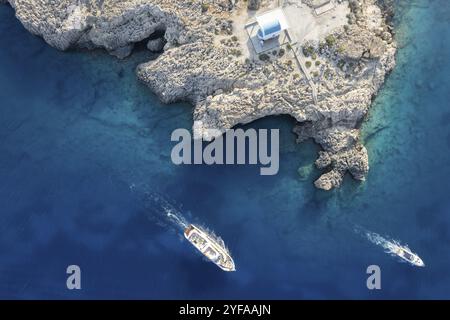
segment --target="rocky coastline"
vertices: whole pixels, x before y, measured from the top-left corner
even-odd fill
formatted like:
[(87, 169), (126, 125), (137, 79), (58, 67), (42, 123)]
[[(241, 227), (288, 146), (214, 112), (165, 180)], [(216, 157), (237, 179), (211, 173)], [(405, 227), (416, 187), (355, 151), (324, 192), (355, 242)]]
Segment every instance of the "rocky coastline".
[[(369, 110), (372, 101), (384, 82), (386, 76), (395, 66), (396, 46), (392, 24), (393, 5), (391, 0), (347, 0), (350, 9), (346, 25), (335, 29), (323, 38), (302, 43), (303, 53), (310, 64), (314, 63), (317, 72), (312, 73), (312, 80), (317, 88), (317, 102), (312, 97), (310, 84), (294, 64), (289, 53), (290, 48), (280, 49), (265, 56), (247, 57), (235, 35), (237, 27), (234, 18), (237, 11), (247, 10), (247, 4), (242, 1), (221, 0), (211, 1), (192, 0), (188, 1), (158, 0), (56, 0), (0, 0), (9, 3), (25, 28), (59, 50), (66, 50), (74, 48), (102, 49), (119, 58), (124, 58), (131, 54), (136, 43), (147, 41), (149, 50), (162, 53), (158, 58), (138, 66), (135, 74), (165, 103), (187, 101), (193, 105), (194, 135), (208, 140), (207, 129), (218, 129), (223, 132), (239, 124), (245, 124), (269, 115), (289, 114), (298, 121), (294, 129), (298, 142), (311, 138), (322, 147), (315, 165), (325, 171), (315, 183), (316, 188), (327, 190), (340, 186), (347, 171), (357, 180), (364, 180), (369, 170), (369, 161), (366, 148), (361, 143), (359, 129)], [(157, 33), (163, 34), (162, 38), (150, 38)], [(262, 8), (269, 1), (261, 1)]]

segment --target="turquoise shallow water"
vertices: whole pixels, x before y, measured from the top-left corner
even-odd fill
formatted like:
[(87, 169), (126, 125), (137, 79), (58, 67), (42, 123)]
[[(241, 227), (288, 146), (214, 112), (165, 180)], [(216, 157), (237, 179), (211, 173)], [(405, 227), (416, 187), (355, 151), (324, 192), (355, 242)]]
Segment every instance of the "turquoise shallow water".
[[(174, 166), (170, 160), (170, 133), (176, 128), (191, 126), (191, 107), (185, 104), (163, 105), (133, 76), (136, 65), (151, 58), (146, 52), (137, 52), (126, 61), (119, 61), (101, 52), (58, 52), (24, 30), (8, 7), (0, 5), (0, 37), (4, 39), (0, 52), (0, 292), (0, 298), (372, 298), (450, 298), (450, 258), (447, 250), (450, 240), (449, 178), (450, 142), (450, 64), (450, 6), (446, 0), (399, 2), (396, 20), (400, 47), (397, 66), (377, 98), (363, 129), (363, 136), (370, 155), (370, 173), (363, 185), (347, 177), (342, 188), (329, 193), (315, 190), (311, 183), (321, 174), (315, 169), (305, 181), (299, 179), (296, 168), (313, 163), (319, 148), (310, 142), (296, 146), (291, 130), (294, 122), (290, 117), (270, 117), (245, 127), (281, 128), (281, 164), (278, 176), (260, 177), (258, 168), (249, 166)], [(161, 193), (178, 204), (186, 217), (213, 229), (226, 240), (239, 270), (231, 274), (224, 273), (205, 261), (162, 219), (157, 206), (151, 208), (142, 195), (144, 191)], [(355, 224), (406, 243), (423, 258), (428, 267), (419, 269), (399, 262), (353, 231)], [(67, 291), (65, 267), (76, 263), (82, 268), (82, 291)], [(366, 267), (371, 264), (380, 265), (382, 272), (382, 290), (373, 292), (366, 289)]]

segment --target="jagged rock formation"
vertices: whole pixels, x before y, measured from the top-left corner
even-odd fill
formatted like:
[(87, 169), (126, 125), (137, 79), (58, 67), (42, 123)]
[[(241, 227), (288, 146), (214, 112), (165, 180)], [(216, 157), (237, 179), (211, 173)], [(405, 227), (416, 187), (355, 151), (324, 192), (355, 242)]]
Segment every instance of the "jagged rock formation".
[[(165, 37), (169, 43), (181, 45), (195, 40), (202, 35), (202, 19), (195, 23), (189, 24), (188, 20), (197, 19), (199, 15), (196, 11), (194, 5), (190, 6), (187, 2), (164, 0), (147, 1), (143, 0), (111, 0), (107, 1), (85, 0), (67, 0), (61, 1), (39, 0), (32, 1), (24, 0), (8, 0), (16, 12), (17, 17), (30, 32), (43, 37), (46, 42), (57, 49), (64, 50), (75, 47), (88, 48), (103, 48), (113, 54), (120, 52), (119, 56), (124, 57), (130, 54), (134, 43), (139, 42), (147, 38), (156, 31), (165, 30)], [(200, 4), (197, 4), (197, 11), (201, 12)]]
[[(363, 180), (368, 170), (368, 160), (367, 151), (359, 141), (359, 125), (367, 114), (372, 99), (384, 81), (385, 75), (394, 67), (395, 43), (392, 39), (392, 29), (386, 22), (390, 16), (390, 7), (381, 0), (350, 0), (351, 12), (348, 26), (337, 30), (325, 40), (321, 39), (309, 45), (321, 61), (321, 72), (313, 77), (318, 87), (318, 104), (313, 103), (309, 82), (300, 76), (297, 66), (279, 52), (264, 59), (242, 59), (239, 44), (233, 43), (233, 26), (231, 15), (235, 7), (235, 1), (223, 0), (210, 1), (136, 0), (63, 0), (59, 1), (43, 0), (9, 0), (18, 18), (29, 31), (44, 38), (49, 44), (61, 50), (72, 48), (102, 48), (119, 57), (125, 57), (131, 53), (135, 43), (148, 39), (153, 33), (164, 31), (165, 44), (163, 53), (156, 60), (140, 65), (137, 69), (137, 75), (165, 102), (188, 101), (194, 105), (194, 135), (208, 139), (206, 129), (212, 128), (224, 131), (238, 124), (245, 124), (267, 115), (288, 114), (294, 117), (299, 123), (294, 131), (298, 134), (298, 142), (311, 137), (324, 148), (316, 162), (317, 167), (328, 170), (314, 183), (317, 187), (327, 190), (339, 186), (345, 173), (350, 172), (355, 179)], [(148, 43), (153, 48), (160, 47), (161, 43)], [(383, 2), (382, 11), (378, 5)], [(219, 37), (228, 41), (218, 41)]]
[(369, 169), (367, 149), (360, 143), (358, 129), (370, 106), (372, 99), (383, 83), (387, 72), (394, 68), (396, 47), (390, 32), (391, 28), (386, 22), (379, 7), (375, 5), (375, 1), (361, 1), (351, 0), (350, 5), (353, 11), (349, 17), (350, 24), (343, 30), (339, 30), (319, 46), (319, 52), (327, 61), (331, 61), (335, 68), (327, 67), (324, 81), (320, 81), (320, 101), (318, 110), (322, 110), (320, 120), (300, 123), (294, 130), (298, 137), (298, 143), (308, 138), (312, 138), (323, 147), (316, 162), (316, 166), (321, 169), (330, 169), (315, 182), (317, 188), (329, 190), (340, 185), (347, 170), (356, 180), (364, 180)]

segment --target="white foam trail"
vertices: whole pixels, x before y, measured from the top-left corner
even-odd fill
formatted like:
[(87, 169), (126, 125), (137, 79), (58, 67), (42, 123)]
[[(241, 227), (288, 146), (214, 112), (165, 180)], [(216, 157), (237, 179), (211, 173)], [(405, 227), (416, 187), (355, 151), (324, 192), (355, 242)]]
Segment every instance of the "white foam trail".
[(188, 224), (184, 217), (179, 214), (168, 211), (167, 213), (167, 217), (173, 222), (177, 224), (180, 228), (185, 229), (187, 228)]
[[(163, 196), (157, 193), (153, 193), (149, 195), (149, 196), (155, 204), (162, 209), (164, 214), (171, 223), (180, 228), (184, 231), (188, 226), (190, 224), (180, 210), (175, 207), (172, 203)], [(217, 242), (220, 246), (230, 254), (231, 254), (229, 250), (226, 246), (223, 239), (217, 235), (213, 231), (206, 227), (196, 222), (196, 226), (201, 229)]]
[(149, 195), (150, 198), (154, 201), (157, 206), (161, 208), (163, 212), (162, 213), (166, 216), (169, 221), (173, 223), (180, 228), (184, 230), (189, 224), (183, 215), (181, 211), (181, 210), (178, 209), (166, 199), (162, 196), (158, 194), (154, 193)]
[(380, 235), (374, 232), (367, 231), (365, 234), (368, 240), (373, 243), (382, 247), (386, 250), (389, 250), (390, 246), (389, 245), (389, 241)]
[(136, 194), (144, 204), (147, 211), (146, 214), (150, 220), (156, 220), (159, 225), (165, 226), (164, 222), (169, 222), (171, 225), (184, 231), (189, 224), (180, 209), (176, 207), (175, 202), (170, 200), (165, 196), (157, 192), (148, 191), (152, 189), (148, 184), (142, 183), (138, 184), (132, 183), (129, 187), (132, 193)]

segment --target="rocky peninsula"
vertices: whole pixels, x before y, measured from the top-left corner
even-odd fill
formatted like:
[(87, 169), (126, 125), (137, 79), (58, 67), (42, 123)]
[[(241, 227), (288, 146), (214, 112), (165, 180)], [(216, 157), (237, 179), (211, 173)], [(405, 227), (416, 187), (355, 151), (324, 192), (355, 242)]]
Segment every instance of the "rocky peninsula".
[[(294, 129), (299, 142), (311, 138), (322, 147), (315, 165), (326, 172), (315, 183), (316, 187), (329, 190), (340, 185), (347, 171), (357, 180), (364, 180), (369, 168), (367, 151), (360, 141), (359, 129), (368, 112), (372, 101), (384, 82), (386, 76), (395, 66), (396, 43), (393, 39), (392, 14), (392, 0), (331, 0), (338, 13), (314, 14), (315, 1), (309, 0), (264, 1), (198, 0), (0, 0), (8, 3), (14, 8), (17, 17), (28, 31), (41, 37), (50, 45), (61, 50), (76, 48), (102, 48), (118, 58), (124, 58), (131, 54), (136, 43), (145, 41), (149, 50), (161, 52), (158, 58), (138, 66), (135, 73), (164, 102), (188, 101), (193, 105), (194, 135), (208, 139), (205, 129), (218, 129), (223, 132), (239, 124), (245, 124), (269, 115), (289, 114), (298, 122)], [(246, 20), (252, 20), (256, 12), (272, 9), (274, 5), (282, 7), (287, 12), (310, 10), (312, 19), (318, 19), (317, 27), (302, 38), (264, 53), (255, 53), (245, 33)], [(290, 27), (295, 28), (295, 21), (290, 21)]]

